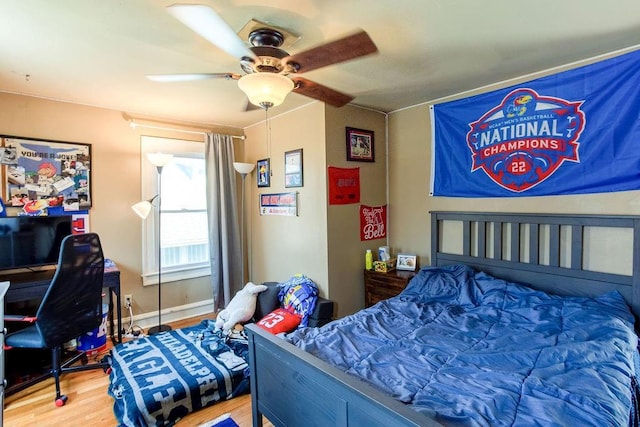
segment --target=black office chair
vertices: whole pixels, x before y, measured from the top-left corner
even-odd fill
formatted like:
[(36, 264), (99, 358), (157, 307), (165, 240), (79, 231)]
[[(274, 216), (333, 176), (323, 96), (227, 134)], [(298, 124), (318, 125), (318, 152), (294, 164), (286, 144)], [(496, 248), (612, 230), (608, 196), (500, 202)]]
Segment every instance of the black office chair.
[[(107, 371), (109, 367), (109, 363), (99, 363), (87, 364), (87, 354), (80, 352), (69, 360), (62, 362), (62, 350), (63, 344), (99, 327), (102, 321), (102, 296), (104, 265), (104, 258), (99, 237), (94, 233), (67, 236), (62, 241), (58, 264), (53, 278), (40, 304), (35, 317), (15, 316), (5, 316), (5, 320), (31, 321), (33, 325), (7, 335), (5, 342), (8, 348), (50, 349), (52, 354), (52, 365), (49, 371), (40, 376), (8, 388), (7, 394), (15, 393), (52, 376), (55, 380), (56, 392), (55, 404), (60, 407), (66, 403), (67, 397), (61, 394), (59, 377), (62, 373), (100, 368)], [(70, 366), (81, 359), (82, 365)]]

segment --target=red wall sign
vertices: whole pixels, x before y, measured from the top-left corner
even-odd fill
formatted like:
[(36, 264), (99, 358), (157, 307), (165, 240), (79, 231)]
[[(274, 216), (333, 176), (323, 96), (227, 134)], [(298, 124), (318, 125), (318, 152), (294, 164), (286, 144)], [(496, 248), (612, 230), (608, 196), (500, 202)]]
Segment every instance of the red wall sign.
[(361, 241), (378, 239), (382, 238), (386, 238), (387, 208), (387, 205), (373, 207), (362, 205), (360, 207), (360, 235)]
[(340, 168), (328, 166), (329, 188), (329, 204), (345, 204), (360, 203), (359, 168)]

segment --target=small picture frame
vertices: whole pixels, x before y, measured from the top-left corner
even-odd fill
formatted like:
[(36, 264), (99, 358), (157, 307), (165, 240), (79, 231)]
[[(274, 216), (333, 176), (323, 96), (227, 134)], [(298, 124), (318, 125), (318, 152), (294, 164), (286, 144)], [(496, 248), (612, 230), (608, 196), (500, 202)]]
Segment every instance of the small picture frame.
[(397, 257), (396, 270), (402, 270), (415, 271), (417, 266), (417, 256), (412, 254), (398, 254)]
[(350, 127), (346, 127), (346, 139), (347, 161), (375, 162), (374, 132), (369, 130), (359, 129)]
[(285, 188), (298, 187), (303, 187), (303, 160), (302, 149), (298, 149), (285, 152), (284, 163), (285, 161)]
[(257, 160), (257, 187), (270, 187), (270, 179), (271, 173), (270, 164), (270, 160), (268, 157), (267, 159)]

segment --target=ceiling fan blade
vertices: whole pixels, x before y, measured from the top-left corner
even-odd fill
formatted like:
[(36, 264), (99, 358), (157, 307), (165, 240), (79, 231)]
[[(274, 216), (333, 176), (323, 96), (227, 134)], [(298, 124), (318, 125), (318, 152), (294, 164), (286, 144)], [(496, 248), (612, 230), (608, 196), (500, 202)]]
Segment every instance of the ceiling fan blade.
[(353, 97), (314, 82), (297, 76), (291, 77), (295, 84), (293, 91), (311, 98), (319, 100), (336, 107), (341, 107), (353, 100)]
[(246, 57), (256, 59), (255, 55), (219, 15), (210, 7), (203, 5), (175, 4), (167, 7), (168, 11), (177, 19), (198, 34), (210, 42), (231, 55), (239, 59)]
[(297, 72), (302, 73), (326, 66), (368, 55), (377, 52), (377, 47), (369, 36), (364, 30), (354, 34), (285, 58), (281, 61), (285, 63), (295, 63)]
[(236, 80), (240, 78), (240, 75), (231, 73), (187, 73), (183, 74), (160, 74), (146, 75), (147, 79), (158, 82), (177, 82), (190, 81), (210, 79), (221, 78), (232, 79)]

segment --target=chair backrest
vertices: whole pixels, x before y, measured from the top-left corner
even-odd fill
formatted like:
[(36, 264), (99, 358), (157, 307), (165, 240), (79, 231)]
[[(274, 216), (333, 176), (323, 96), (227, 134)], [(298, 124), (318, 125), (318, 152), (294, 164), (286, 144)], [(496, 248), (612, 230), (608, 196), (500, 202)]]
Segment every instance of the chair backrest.
[(50, 348), (60, 345), (98, 327), (102, 320), (102, 294), (104, 270), (104, 257), (99, 237), (94, 232), (76, 235), (70, 235), (64, 238), (61, 245), (57, 268), (53, 278), (38, 309), (36, 326), (45, 344)]

